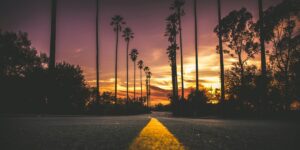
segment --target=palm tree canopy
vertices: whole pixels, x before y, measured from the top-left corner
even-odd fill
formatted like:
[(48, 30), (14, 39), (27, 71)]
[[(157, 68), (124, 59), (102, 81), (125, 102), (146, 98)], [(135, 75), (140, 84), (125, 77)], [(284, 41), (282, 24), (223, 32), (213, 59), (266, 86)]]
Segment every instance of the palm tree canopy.
[(146, 73), (150, 71), (150, 68), (147, 66), (144, 67), (144, 72)]
[(139, 69), (143, 69), (144, 65), (143, 60), (139, 60), (137, 64), (138, 64)]
[(138, 56), (138, 50), (136, 49), (132, 49), (130, 54), (129, 55), (131, 56), (131, 60), (133, 61), (137, 61), (136, 60)]
[(122, 17), (119, 15), (114, 15), (116, 16), (112, 17), (112, 20), (110, 24), (112, 27), (113, 25), (114, 31), (117, 31), (117, 29), (121, 30), (122, 28), (121, 29), (121, 24), (125, 24), (124, 20), (123, 22), (123, 17)]
[(145, 73), (147, 78), (151, 78), (152, 73), (151, 72), (149, 67), (147, 66), (144, 67), (144, 71)]
[(178, 17), (176, 16), (179, 16), (175, 13), (172, 14), (166, 18), (167, 26), (166, 25), (165, 36), (169, 37), (168, 38), (168, 41), (171, 42), (175, 41), (176, 40), (176, 36), (179, 30), (178, 21)]
[(173, 10), (179, 8), (180, 8), (185, 4), (185, 0), (174, 0), (174, 1), (171, 5), (170, 9)]
[(122, 36), (124, 37), (125, 41), (127, 41), (128, 43), (129, 40), (134, 38), (134, 34), (131, 29), (132, 28), (126, 27), (123, 31), (123, 35)]
[(169, 60), (171, 63), (173, 59), (174, 60), (176, 56), (176, 50), (178, 49), (178, 45), (177, 44), (173, 44), (169, 46), (168, 45), (167, 52), (169, 59)]
[(150, 79), (152, 75), (153, 74), (149, 71), (146, 76), (147, 76), (148, 79)]

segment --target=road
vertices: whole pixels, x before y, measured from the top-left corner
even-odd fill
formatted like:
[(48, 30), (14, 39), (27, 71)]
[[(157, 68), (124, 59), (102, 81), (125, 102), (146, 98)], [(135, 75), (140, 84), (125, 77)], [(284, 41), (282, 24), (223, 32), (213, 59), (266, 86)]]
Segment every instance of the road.
[(105, 149), (113, 150), (114, 149), (193, 149), (197, 150), (238, 149), (247, 149), (251, 150), (256, 149), (284, 149), (288, 150), (299, 149), (300, 145), (300, 121), (248, 120), (206, 119), (173, 118), (164, 113), (155, 113), (148, 115), (102, 117), (80, 116), (58, 116), (36, 117), (0, 117), (0, 149), (5, 150), (17, 150), (28, 149), (33, 150), (37, 149), (46, 150), (64, 150)]

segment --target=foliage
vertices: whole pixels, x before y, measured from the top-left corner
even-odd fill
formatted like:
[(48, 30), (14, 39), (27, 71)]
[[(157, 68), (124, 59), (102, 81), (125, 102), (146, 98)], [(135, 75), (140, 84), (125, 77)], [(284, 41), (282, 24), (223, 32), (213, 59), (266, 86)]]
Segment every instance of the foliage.
[(124, 38), (126, 42), (128, 42), (132, 39), (134, 38), (134, 34), (131, 29), (132, 28), (126, 27), (123, 31), (123, 35), (122, 35)]
[(135, 62), (138, 56), (138, 54), (139, 54), (137, 49), (132, 49), (130, 54), (129, 54), (131, 58), (132, 61)]
[(118, 32), (118, 31), (122, 30), (122, 25), (125, 24), (123, 17), (122, 17), (118, 15), (114, 15), (116, 16), (112, 17), (112, 21), (111, 21), (110, 25), (113, 26), (114, 31)]
[(178, 46), (176, 42), (176, 40), (179, 28), (178, 25), (178, 18), (176, 13), (172, 13), (171, 15), (166, 18), (167, 23), (166, 28), (165, 36), (167, 36), (168, 37), (169, 45), (167, 49), (167, 52), (171, 68), (172, 76), (172, 93), (171, 100), (177, 101), (178, 99), (178, 91), (177, 72), (177, 63), (176, 59)]
[(20, 32), (16, 33), (10, 32), (0, 32), (0, 54), (1, 52), (0, 60), (1, 64), (0, 71), (1, 83), (0, 87), (1, 93), (1, 112), (12, 113), (20, 113), (24, 112), (33, 113), (78, 113), (83, 111), (85, 100), (87, 96), (85, 81), (80, 68), (66, 63), (57, 64), (55, 68), (50, 71), (47, 68), (48, 57), (44, 54), (40, 54), (31, 46), (31, 42), (29, 41), (26, 33)]
[(50, 85), (48, 90), (49, 94), (48, 98), (49, 100), (47, 104), (48, 105), (50, 110), (54, 113), (82, 113), (84, 110), (85, 102), (88, 96), (88, 90), (86, 86), (84, 78), (83, 73), (79, 66), (70, 65), (70, 64), (63, 62), (64, 63), (60, 63), (56, 64), (55, 68), (49, 72), (50, 78), (51, 79), (47, 81), (52, 81), (48, 84)]
[(153, 108), (152, 106), (152, 110), (157, 111), (171, 111), (171, 107), (170, 109), (171, 105), (170, 104), (166, 105), (162, 104), (163, 103), (160, 103), (156, 104)]
[(177, 101), (173, 99), (171, 102), (171, 106), (173, 114), (173, 115), (178, 116), (201, 116), (209, 114), (211, 110), (211, 104), (208, 104), (208, 96), (207, 91), (203, 90), (192, 90), (188, 96), (187, 100), (182, 100), (184, 99), (177, 100)]
[[(95, 97), (90, 99), (86, 104), (86, 110), (88, 114), (107, 115), (128, 115), (145, 113), (149, 113), (149, 109), (144, 105), (144, 99), (136, 100), (136, 101), (132, 99), (127, 101), (125, 100), (127, 99), (118, 99), (116, 105), (114, 99), (114, 95), (110, 92), (103, 92), (101, 96), (100, 94), (100, 100), (98, 101), (96, 101)], [(93, 92), (93, 88), (89, 91)]]
[[(299, 1), (293, 0), (284, 0), (284, 1), (275, 6), (268, 8), (264, 13), (264, 28), (265, 26), (264, 34), (266, 38), (267, 42), (272, 43), (272, 48), (269, 54), (270, 63), (273, 71), (274, 80), (273, 84), (281, 91), (281, 94), (285, 100), (285, 108), (288, 109), (293, 99), (300, 99), (297, 95), (297, 86), (293, 80), (298, 78), (294, 68), (300, 60), (299, 53), (300, 49), (299, 48), (300, 38), (299, 31), (299, 27), (295, 24), (300, 20), (299, 13), (299, 9), (300, 5)], [(261, 21), (259, 19), (258, 23)]]

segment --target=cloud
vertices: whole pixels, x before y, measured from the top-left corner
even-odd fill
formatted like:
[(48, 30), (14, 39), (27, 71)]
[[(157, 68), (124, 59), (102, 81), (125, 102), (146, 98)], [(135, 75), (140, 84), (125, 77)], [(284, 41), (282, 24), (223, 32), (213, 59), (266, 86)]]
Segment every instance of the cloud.
[(75, 50), (75, 53), (80, 53), (84, 50), (80, 48), (79, 48)]

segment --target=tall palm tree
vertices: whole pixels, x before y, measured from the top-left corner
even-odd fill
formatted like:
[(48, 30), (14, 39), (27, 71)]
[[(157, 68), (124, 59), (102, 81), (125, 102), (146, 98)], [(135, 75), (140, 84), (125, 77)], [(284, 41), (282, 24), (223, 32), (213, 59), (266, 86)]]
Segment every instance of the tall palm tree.
[(199, 80), (198, 71), (199, 73), (198, 66), (198, 28), (197, 13), (197, 0), (194, 0), (194, 20), (195, 26), (194, 24), (195, 30), (195, 54), (196, 72), (195, 70), (196, 74), (196, 89), (198, 92), (199, 88), (199, 83), (198, 78)]
[(178, 32), (178, 27), (177, 20), (178, 18), (176, 13), (174, 13), (172, 14), (166, 18), (166, 23), (167, 21), (165, 36), (167, 36), (170, 44), (167, 49), (167, 52), (169, 60), (171, 66), (172, 78), (172, 99), (173, 101), (177, 101), (178, 99), (178, 91), (177, 72), (177, 59), (176, 61), (177, 56), (177, 52), (176, 52), (178, 48), (176, 41), (177, 36)]
[(96, 99), (98, 102), (99, 98), (99, 26), (98, 28), (99, 22), (99, 0), (96, 0)]
[(142, 92), (143, 94), (142, 83), (142, 71), (144, 67), (144, 62), (141, 60), (139, 60), (138, 63), (138, 67), (140, 70), (140, 86), (141, 94), (140, 92), (141, 96), (141, 101), (143, 97)]
[(149, 71), (147, 75), (148, 83), (148, 93), (147, 91), (148, 99), (148, 106), (149, 106), (151, 99), (150, 97), (151, 93), (151, 87), (150, 89), (151, 85), (151, 79), (152, 73)]
[(221, 86), (221, 102), (224, 102), (225, 98), (225, 93), (224, 76), (224, 65), (223, 52), (222, 37), (222, 33), (221, 26), (222, 28), (221, 21), (221, 4), (220, 0), (217, 0), (218, 4), (218, 17), (219, 27), (218, 25), (219, 29), (218, 28), (219, 32), (218, 36), (219, 40), (219, 46), (220, 62), (220, 70)]
[(56, 43), (56, 14), (57, 0), (52, 0), (51, 11), (51, 29), (50, 46), (50, 54), (49, 65), (49, 69), (53, 69), (55, 66), (55, 55), (56, 49), (55, 51)]
[(148, 79), (149, 75), (150, 69), (147, 65), (146, 67), (145, 65), (144, 70), (146, 77), (146, 102), (148, 108), (149, 106), (149, 77)]
[[(267, 74), (266, 65), (265, 46), (264, 28), (263, 10), (262, 0), (258, 0), (259, 12), (259, 23), (260, 37), (261, 55), (261, 74), (262, 78), (261, 83), (262, 88), (261, 95), (261, 104), (263, 99), (264, 100), (266, 98), (267, 86), (267, 82), (266, 78)], [(263, 109), (265, 108), (260, 108)]]
[(118, 45), (119, 37), (119, 33), (122, 29), (122, 24), (125, 24), (122, 17), (118, 15), (114, 15), (116, 16), (112, 17), (112, 20), (110, 25), (113, 26), (113, 30), (115, 31), (116, 35), (116, 41), (115, 58), (115, 105), (117, 102), (117, 78), (118, 74), (117, 76), (118, 64)]
[(135, 85), (136, 81), (135, 83), (136, 79), (136, 62), (138, 55), (138, 50), (136, 49), (132, 49), (130, 54), (131, 58), (132, 62), (133, 60), (134, 66), (134, 102), (135, 100), (135, 88), (136, 86), (135, 87), (136, 83)]
[(259, 18), (260, 22), (259, 26), (260, 30), (260, 38), (261, 54), (261, 67), (262, 75), (265, 76), (266, 76), (266, 64), (265, 49), (265, 44), (264, 29), (263, 11), (263, 9), (262, 0), (258, 0), (259, 10)]
[(128, 92), (129, 94), (128, 87), (128, 77), (129, 79), (128, 70), (129, 67), (128, 62), (128, 58), (129, 52), (128, 54), (130, 40), (134, 38), (134, 34), (130, 28), (128, 27), (126, 27), (123, 31), (123, 37), (124, 37), (126, 44), (127, 42), (126, 51), (126, 80), (127, 84), (126, 88), (127, 86), (126, 90), (127, 100), (129, 100), (129, 96)]
[(183, 4), (184, 6), (185, 2), (184, 0), (174, 0), (174, 2), (170, 8), (171, 10), (175, 10), (176, 13), (178, 18), (177, 19), (178, 23), (179, 37), (179, 42), (181, 62), (181, 88), (182, 86), (181, 95), (182, 99), (184, 99), (184, 76), (183, 71), (184, 73), (183, 68), (183, 51), (182, 34), (181, 17), (182, 16), (184, 15)]

